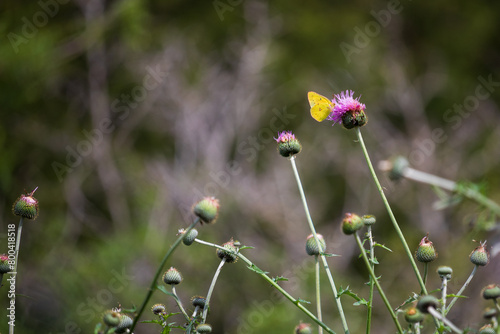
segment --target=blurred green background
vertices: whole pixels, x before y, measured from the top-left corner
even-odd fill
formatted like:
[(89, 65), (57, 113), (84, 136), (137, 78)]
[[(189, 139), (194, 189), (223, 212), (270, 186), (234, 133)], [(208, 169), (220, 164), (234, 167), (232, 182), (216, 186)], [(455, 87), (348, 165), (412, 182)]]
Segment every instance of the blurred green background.
[[(327, 96), (352, 88), (366, 105), (369, 122), (362, 130), (374, 165), (397, 154), (407, 157), (414, 168), (455, 180), (465, 179), (482, 184), (489, 197), (500, 202), (500, 112), (500, 2), (492, 1), (296, 1), (217, 0), (213, 1), (159, 1), (43, 0), (1, 3), (0, 85), (1, 89), (0, 252), (7, 252), (7, 224), (19, 221), (10, 211), (16, 197), (39, 186), (40, 218), (25, 222), (21, 246), (17, 293), (16, 333), (90, 333), (106, 308), (140, 306), (160, 259), (175, 239), (176, 231), (192, 222), (191, 205), (205, 195), (216, 196), (222, 204), (217, 224), (199, 227), (200, 239), (221, 244), (232, 237), (256, 248), (244, 254), (273, 276), (286, 275), (291, 281), (281, 284), (295, 296), (314, 302), (312, 261), (303, 251), (309, 230), (289, 162), (278, 155), (273, 137), (280, 131), (292, 129), (304, 147), (296, 161), (318, 231), (327, 239), (327, 250), (342, 256), (329, 259), (338, 286), (348, 287), (367, 297), (367, 277), (352, 238), (340, 234), (339, 223), (345, 212), (376, 215), (375, 239), (393, 250), (392, 254), (379, 249), (377, 272), (395, 307), (419, 288), (371, 179), (354, 132), (312, 120), (306, 96), (309, 89)], [(449, 290), (456, 292), (473, 268), (467, 257), (478, 240), (498, 241), (498, 223), (470, 201), (438, 211), (432, 208), (438, 198), (431, 187), (404, 180), (394, 184), (381, 172), (378, 173), (411, 248), (428, 232), (440, 255), (430, 267), (429, 290), (439, 289), (440, 281), (435, 272), (438, 265), (451, 265), (455, 271)], [(275, 298), (271, 287), (240, 262), (224, 267), (215, 290), (208, 321), (217, 333), (291, 333), (297, 323), (310, 320), (292, 305)], [(205, 295), (219, 261), (214, 250), (197, 244), (178, 249), (169, 264), (183, 272), (184, 280), (177, 290), (187, 306), (192, 295)], [(480, 311), (488, 304), (479, 297), (485, 283), (499, 283), (498, 257), (493, 256), (489, 266), (480, 269), (466, 295), (472, 297), (457, 304), (449, 318), (462, 327), (478, 328), (483, 322)], [(364, 332), (364, 308), (352, 306), (354, 299), (342, 297), (352, 334)], [(396, 331), (379, 297), (374, 310), (373, 333), (387, 333)], [(330, 289), (324, 285), (324, 319), (336, 332), (342, 331)], [(6, 332), (5, 314), (8, 301), (5, 282), (0, 297), (0, 331)], [(168, 297), (156, 292), (150, 304), (164, 302), (171, 313), (178, 310)], [(157, 325), (140, 324), (135, 333), (159, 333)], [(148, 310), (141, 319), (154, 319)]]

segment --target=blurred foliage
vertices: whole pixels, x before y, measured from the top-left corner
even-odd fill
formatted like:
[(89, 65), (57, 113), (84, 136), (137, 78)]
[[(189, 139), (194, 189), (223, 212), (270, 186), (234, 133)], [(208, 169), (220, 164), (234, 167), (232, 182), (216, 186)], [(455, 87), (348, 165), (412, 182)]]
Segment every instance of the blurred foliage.
[[(6, 225), (17, 220), (9, 211), (18, 195), (39, 186), (40, 218), (24, 225), (17, 290), (24, 296), (17, 299), (16, 333), (90, 333), (106, 307), (140, 305), (159, 261), (172, 242), (178, 229), (190, 223), (189, 207), (204, 194), (221, 198), (221, 212), (217, 225), (200, 227), (200, 238), (221, 244), (233, 237), (256, 248), (245, 252), (259, 267), (291, 280), (282, 284), (300, 299), (313, 299), (311, 260), (304, 253), (307, 226), (290, 165), (276, 153), (273, 137), (281, 130), (293, 130), (304, 147), (297, 161), (318, 231), (326, 237), (328, 251), (342, 256), (329, 259), (339, 284), (367, 297), (367, 275), (358, 258), (353, 240), (340, 234), (338, 225), (345, 211), (376, 214), (375, 239), (395, 252), (377, 251), (377, 269), (394, 305), (400, 304), (418, 288), (395, 237), (352, 132), (314, 121), (309, 115), (306, 94), (310, 89), (327, 96), (350, 88), (363, 97), (370, 121), (363, 131), (373, 163), (397, 154), (406, 155), (413, 167), (451, 179), (464, 179), (488, 185), (489, 198), (500, 202), (499, 108), (500, 2), (490, 1), (474, 2), (354, 1), (348, 2), (240, 1), (42, 0), (38, 2), (5, 2), (1, 4), (0, 84), (2, 100), (0, 130), (2, 161), (0, 168), (0, 245), (6, 250)], [(394, 183), (381, 179), (410, 245), (415, 245), (428, 231), (440, 255), (436, 265), (448, 264), (455, 270), (450, 289), (455, 292), (472, 269), (467, 256), (475, 246), (471, 239), (498, 241), (498, 222), (485, 223), (476, 204), (468, 202), (436, 212), (431, 206), (438, 198), (429, 187), (405, 181)], [(273, 290), (238, 262), (224, 268), (215, 290), (209, 321), (219, 333), (290, 332), (299, 321), (310, 322), (288, 302), (266, 303)], [(177, 266), (186, 278), (178, 290), (183, 299), (205, 294), (218, 262), (214, 251), (195, 245), (178, 249), (170, 265)], [(481, 325), (479, 289), (500, 275), (495, 256), (466, 292), (471, 297), (449, 315), (460, 327)], [(347, 318), (354, 334), (364, 329), (364, 312), (346, 295)], [(324, 286), (325, 321), (335, 329), (341, 328), (330, 293)], [(394, 329), (382, 307), (374, 309), (374, 333), (387, 333)], [(483, 80), (494, 82), (483, 98), (473, 99)], [(157, 333), (156, 325), (139, 325), (138, 333)], [(158, 293), (150, 303), (165, 302), (173, 313), (176, 307)], [(439, 277), (429, 277), (431, 290), (439, 286)], [(121, 275), (123, 285), (112, 288), (116, 275)], [(1, 307), (4, 311), (9, 299), (2, 292)], [(470, 108), (460, 112), (454, 107), (472, 103)], [(7, 331), (2, 320), (0, 331)]]

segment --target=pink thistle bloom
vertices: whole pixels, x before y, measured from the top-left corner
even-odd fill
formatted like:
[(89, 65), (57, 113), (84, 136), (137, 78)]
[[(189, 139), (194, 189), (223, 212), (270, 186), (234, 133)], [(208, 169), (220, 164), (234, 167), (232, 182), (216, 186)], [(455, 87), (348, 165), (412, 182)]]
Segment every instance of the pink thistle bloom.
[(354, 99), (353, 97), (354, 91), (346, 91), (334, 95), (334, 99), (332, 101), (335, 105), (327, 119), (331, 121), (335, 124), (338, 123), (342, 123), (342, 117), (347, 113), (357, 113), (362, 112), (366, 109), (365, 105), (359, 102), (359, 97)]
[(284, 131), (278, 134), (278, 138), (273, 138), (279, 143), (284, 143), (289, 142), (296, 139), (294, 134), (290, 131)]

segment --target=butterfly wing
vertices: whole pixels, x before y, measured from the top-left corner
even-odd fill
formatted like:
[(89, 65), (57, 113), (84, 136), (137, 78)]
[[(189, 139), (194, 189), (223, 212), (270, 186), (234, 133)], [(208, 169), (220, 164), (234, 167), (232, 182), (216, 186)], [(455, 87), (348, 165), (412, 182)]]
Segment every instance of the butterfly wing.
[(334, 105), (329, 99), (317, 93), (310, 91), (312, 92), (308, 92), (308, 98), (311, 109), (310, 111), (311, 115), (316, 121), (321, 122), (326, 119)]

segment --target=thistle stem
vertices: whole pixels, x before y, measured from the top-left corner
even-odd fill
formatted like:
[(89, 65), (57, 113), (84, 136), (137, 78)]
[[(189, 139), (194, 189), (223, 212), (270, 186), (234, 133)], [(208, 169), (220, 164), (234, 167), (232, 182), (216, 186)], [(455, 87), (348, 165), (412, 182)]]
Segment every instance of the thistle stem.
[(449, 320), (445, 317), (442, 316), (435, 308), (431, 307), (430, 306), (427, 310), (436, 320), (440, 320), (441, 321), (446, 325), (453, 331), (460, 334), (463, 333), (460, 329), (459, 329)]
[(448, 313), (453, 306), (466, 288), (469, 284), (476, 272), (479, 266), (477, 265), (475, 265), (471, 273), (466, 281), (462, 287), (456, 295), (452, 300), (447, 308), (446, 307), (445, 315), (448, 314)]
[(255, 272), (259, 275), (276, 289), (286, 298), (299, 308), (303, 312), (312, 320), (317, 324), (321, 326), (327, 332), (331, 334), (337, 334), (320, 320), (312, 313), (308, 309), (301, 305), (299, 300), (296, 299), (289, 294), (271, 278), (263, 271), (259, 268), (250, 260), (240, 253), (233, 252), (222, 246), (212, 243), (207, 242), (199, 239), (195, 239), (196, 242), (213, 247), (229, 252), (235, 255), (248, 265), (249, 269)]
[(156, 273), (154, 276), (145, 298), (136, 316), (130, 329), (131, 334), (132, 333), (140, 317), (144, 311), (147, 303), (148, 303), (152, 295), (156, 288), (156, 284), (158, 279), (162, 272), (166, 262), (180, 243), (185, 236), (201, 219), (197, 217), (193, 223), (186, 229), (185, 233), (181, 234), (174, 243), (169, 249), (166, 253), (158, 268)]
[(425, 286), (426, 282), (428, 274), (428, 262), (425, 262), (424, 265), (424, 269), (423, 280)]
[[(369, 288), (370, 286), (369, 295), (369, 300), (367, 312), (366, 334), (369, 334), (371, 329), (371, 321), (373, 305), (374, 285), (374, 281), (372, 277), (370, 275), (369, 280)], [(367, 237), (369, 241), (370, 253), (370, 262), (373, 273), (374, 272), (375, 262), (375, 256), (374, 252), (375, 252), (373, 239), (372, 230), (371, 226), (367, 226)]]
[(447, 285), (448, 279), (445, 277), (443, 277), (442, 284), (442, 305), (441, 312), (443, 317), (446, 316), (446, 308), (447, 296)]
[[(315, 257), (315, 275), (316, 295), (316, 300), (317, 316), (320, 321), (322, 321), (322, 312), (321, 303), (320, 282), (320, 264), (317, 254)], [(323, 329), (320, 325), (318, 328), (318, 334), (322, 334), (323, 333)]]
[(354, 232), (355, 239), (361, 252), (362, 257), (369, 272), (370, 276), (373, 279), (376, 286), (384, 303), (390, 314), (396, 326), (398, 333), (402, 334), (403, 330), (390, 304), (373, 271), (366, 253), (358, 234)]
[(176, 292), (175, 285), (172, 285), (172, 292), (174, 296), (174, 298), (178, 306), (181, 311), (181, 312), (184, 316), (186, 320), (186, 321), (190, 321), (190, 318), (187, 313), (183, 307), (182, 303), (178, 296)]
[[(24, 217), (21, 217), (20, 220), (17, 233), (16, 245), (15, 252), (15, 256), (14, 271), (12, 272), (11, 273), (13, 277), (13, 281), (10, 285), (16, 286), (17, 272), (18, 260), (20, 248), (21, 234), (22, 234), (23, 220)], [(13, 334), (14, 332), (14, 325), (15, 327), (14, 321), (9, 321), (9, 334)], [(14, 313), (15, 311), (15, 294), (13, 294), (13, 296), (11, 300), (11, 305), (13, 301), (14, 309)], [(36, 189), (31, 193), (33, 194)]]
[(338, 310), (342, 324), (345, 334), (348, 334), (349, 332), (348, 326), (340, 299), (337, 293), (337, 289), (330, 269), (326, 260), (326, 257), (319, 241), (308, 207), (305, 195), (295, 161), (295, 156), (293, 156), (288, 160), (290, 160), (292, 167), (296, 180), (302, 201), (308, 223), (316, 243), (320, 249), (320, 255), (331, 287)]
[(403, 245), (405, 252), (409, 260), (414, 271), (421, 288), (423, 294), (427, 295), (428, 293), (419, 271), (409, 247), (401, 230), (394, 215), (376, 174), (375, 172), (368, 153), (359, 127), (356, 130), (357, 136), (361, 146), (368, 166), (373, 179), (380, 194), (394, 228), (400, 240)]
[(226, 260), (227, 259), (223, 258), (220, 263), (215, 273), (208, 291), (205, 304), (204, 306), (202, 318), (202, 323), (205, 323), (209, 307), (210, 300), (218, 277), (224, 264), (225, 264)]

